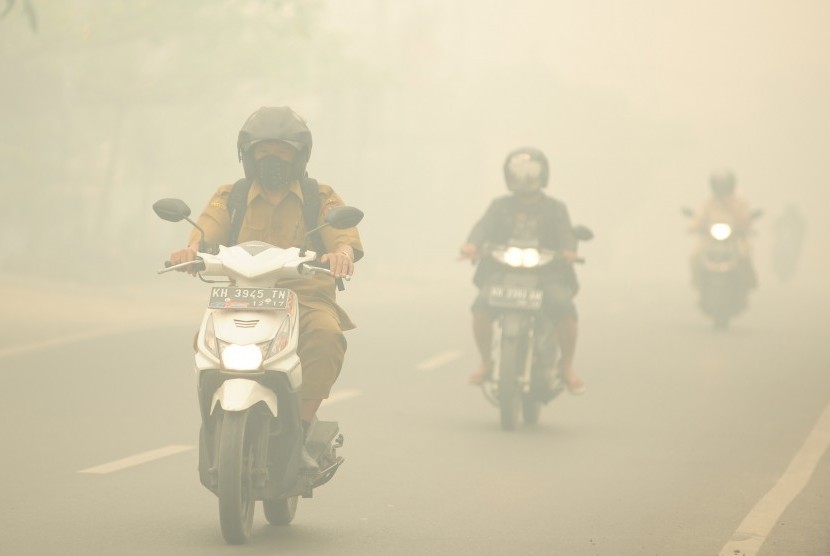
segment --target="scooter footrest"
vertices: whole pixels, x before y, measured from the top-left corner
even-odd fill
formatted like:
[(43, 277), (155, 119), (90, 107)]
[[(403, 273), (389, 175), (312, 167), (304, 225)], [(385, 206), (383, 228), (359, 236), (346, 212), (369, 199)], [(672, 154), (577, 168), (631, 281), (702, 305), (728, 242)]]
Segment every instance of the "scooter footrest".
[(339, 431), (339, 425), (335, 422), (315, 421), (311, 429), (309, 435), (305, 442), (305, 446), (308, 452), (315, 460), (319, 460), (320, 456), (330, 450), (338, 435)]
[(340, 466), (346, 460), (342, 457), (337, 457), (337, 459), (328, 467), (320, 472), (320, 474), (316, 476), (312, 482), (311, 487), (312, 489), (323, 485), (331, 480)]

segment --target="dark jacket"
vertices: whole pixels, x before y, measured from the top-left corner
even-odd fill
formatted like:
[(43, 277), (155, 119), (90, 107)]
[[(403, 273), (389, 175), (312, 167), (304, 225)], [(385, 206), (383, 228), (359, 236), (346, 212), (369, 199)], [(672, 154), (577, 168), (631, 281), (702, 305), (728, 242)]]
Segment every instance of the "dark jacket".
[[(558, 251), (575, 251), (578, 243), (572, 231), (572, 226), (566, 205), (559, 200), (543, 195), (538, 203), (530, 206), (522, 205), (514, 194), (494, 199), (482, 218), (474, 225), (467, 242), (477, 246), (480, 252), (485, 243), (505, 245), (511, 238), (519, 215), (523, 213), (532, 213), (538, 216), (538, 237), (540, 249)], [(545, 268), (545, 275), (543, 279), (567, 284), (576, 294), (578, 283), (572, 265), (561, 261), (552, 264)], [(486, 283), (499, 269), (500, 265), (491, 259), (484, 256), (479, 264), (473, 280), (479, 287)]]

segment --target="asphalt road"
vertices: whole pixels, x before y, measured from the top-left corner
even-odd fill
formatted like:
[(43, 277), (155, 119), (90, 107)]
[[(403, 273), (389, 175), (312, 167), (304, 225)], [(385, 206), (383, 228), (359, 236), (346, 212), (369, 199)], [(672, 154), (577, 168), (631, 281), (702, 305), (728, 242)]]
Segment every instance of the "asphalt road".
[[(338, 420), (347, 440), (340, 453), (348, 459), (334, 480), (301, 503), (292, 526), (269, 527), (258, 509), (250, 545), (226, 547), (220, 534), (216, 498), (200, 486), (196, 472), (198, 420), (190, 346), (196, 322), (169, 320), (137, 326), (51, 326), (45, 345), (23, 350), (40, 325), (4, 317), (1, 328), (15, 331), (14, 344), (0, 344), (0, 497), (0, 554), (122, 555), (303, 554), (371, 555), (410, 554), (717, 555), (760, 500), (779, 483), (830, 402), (830, 348), (826, 322), (830, 301), (804, 290), (770, 287), (755, 294), (750, 312), (725, 333), (715, 333), (697, 313), (684, 287), (598, 287), (583, 290), (579, 367), (589, 387), (584, 397), (562, 396), (544, 409), (540, 424), (507, 434), (499, 429), (497, 412), (465, 379), (476, 363), (466, 310), (474, 293), (466, 283), (436, 291), (434, 284), (413, 284), (395, 292), (376, 283), (354, 286), (346, 305), (361, 328), (349, 334), (350, 348), (335, 399), (320, 410), (320, 418)], [(830, 459), (820, 450), (817, 468), (778, 517), (759, 554), (830, 555)], [(105, 474), (80, 473), (85, 469), (171, 446), (173, 454)], [(187, 291), (178, 302), (201, 304), (201, 295)]]

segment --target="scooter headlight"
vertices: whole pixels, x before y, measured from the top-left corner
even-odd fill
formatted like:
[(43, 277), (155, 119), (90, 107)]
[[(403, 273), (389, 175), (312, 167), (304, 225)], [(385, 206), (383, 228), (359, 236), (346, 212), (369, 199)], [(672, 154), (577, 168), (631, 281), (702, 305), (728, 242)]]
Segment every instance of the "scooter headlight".
[(714, 239), (718, 241), (722, 241), (727, 239), (731, 236), (732, 232), (732, 228), (728, 224), (722, 223), (716, 223), (711, 226), (710, 230), (710, 234)]
[(243, 345), (233, 344), (229, 344), (222, 349), (221, 357), (222, 363), (225, 369), (239, 371), (253, 371), (257, 370), (261, 367), (263, 360), (263, 354), (261, 348), (255, 344)]

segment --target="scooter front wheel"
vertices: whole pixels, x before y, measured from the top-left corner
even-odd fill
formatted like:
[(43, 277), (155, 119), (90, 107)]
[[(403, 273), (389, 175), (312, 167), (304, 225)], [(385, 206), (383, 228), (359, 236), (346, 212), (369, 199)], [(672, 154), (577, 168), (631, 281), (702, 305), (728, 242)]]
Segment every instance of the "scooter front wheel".
[(266, 519), (271, 525), (289, 525), (295, 516), (298, 502), (298, 496), (291, 496), (293, 497), (267, 500), (263, 500), (263, 508)]
[(258, 436), (246, 430), (249, 424), (249, 411), (227, 412), (222, 420), (218, 456), (218, 490), (220, 521), (223, 536), (228, 544), (242, 544), (247, 542), (251, 531), (255, 506), (255, 501), (252, 490), (253, 484), (252, 473), (255, 456), (255, 443)]

